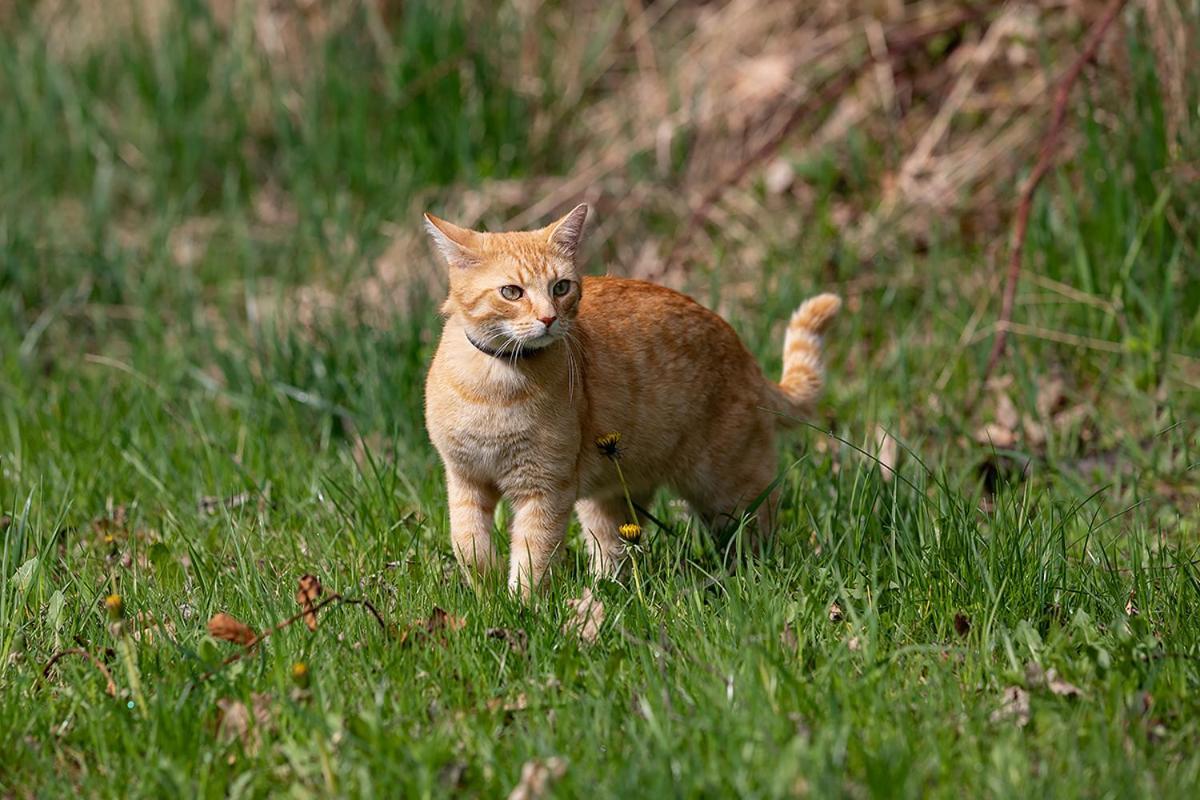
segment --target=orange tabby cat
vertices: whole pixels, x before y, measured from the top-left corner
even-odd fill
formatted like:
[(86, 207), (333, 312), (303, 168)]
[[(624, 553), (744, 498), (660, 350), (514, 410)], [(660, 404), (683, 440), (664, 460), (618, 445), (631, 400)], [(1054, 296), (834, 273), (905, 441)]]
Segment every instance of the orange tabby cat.
[[(531, 232), (480, 233), (426, 215), (427, 228), (450, 271), (450, 292), (443, 309), (447, 319), (426, 385), (426, 427), (445, 464), (453, 548), (468, 574), (499, 566), (492, 538), (494, 508), (502, 495), (513, 504), (509, 588), (526, 594), (541, 581), (563, 541), (573, 507), (579, 516), (594, 573), (609, 576), (620, 566), (624, 550), (618, 526), (631, 520), (614, 464), (599, 451), (594, 440), (610, 431), (620, 433), (621, 464), (633, 501), (644, 508), (660, 485), (680, 494), (709, 523), (746, 507), (766, 492), (776, 475), (775, 432), (790, 416), (806, 411), (823, 385), (820, 335), (840, 307), (840, 298), (827, 293), (808, 300), (793, 314), (787, 330), (781, 383), (768, 380), (728, 323), (681, 293), (646, 282), (608, 277), (581, 277), (576, 262), (588, 207), (580, 205), (560, 220)], [(758, 536), (769, 534), (774, 497), (758, 510)]]

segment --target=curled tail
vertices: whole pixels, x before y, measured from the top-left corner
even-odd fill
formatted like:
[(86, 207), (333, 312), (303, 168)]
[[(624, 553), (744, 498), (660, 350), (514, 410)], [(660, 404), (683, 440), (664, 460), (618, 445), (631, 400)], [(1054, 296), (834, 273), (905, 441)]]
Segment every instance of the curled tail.
[(837, 295), (825, 293), (808, 299), (794, 312), (789, 322), (785, 336), (782, 377), (778, 386), (772, 386), (781, 407), (777, 409), (787, 415), (798, 415), (807, 412), (822, 390), (824, 383), (824, 366), (822, 360), (822, 334), (841, 307), (841, 300)]

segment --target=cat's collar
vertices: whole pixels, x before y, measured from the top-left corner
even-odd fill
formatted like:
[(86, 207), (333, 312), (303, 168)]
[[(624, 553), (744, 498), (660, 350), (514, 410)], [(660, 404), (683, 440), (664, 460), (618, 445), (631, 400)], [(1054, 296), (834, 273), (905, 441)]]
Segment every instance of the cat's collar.
[(482, 353), (488, 356), (499, 359), (511, 361), (516, 360), (522, 360), (534, 356), (541, 352), (544, 348), (527, 349), (523, 348), (512, 351), (503, 351), (494, 349), (482, 344), (474, 339), (468, 332), (464, 331), (465, 336), (469, 343)]

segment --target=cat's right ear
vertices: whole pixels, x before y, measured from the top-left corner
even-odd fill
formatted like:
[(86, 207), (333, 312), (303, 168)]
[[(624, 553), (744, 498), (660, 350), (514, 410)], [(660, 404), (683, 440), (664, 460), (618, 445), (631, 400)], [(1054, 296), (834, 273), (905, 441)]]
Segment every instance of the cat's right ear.
[(477, 244), (478, 234), (468, 229), (460, 227), (425, 212), (424, 216), (425, 226), (436, 248), (448, 265), (452, 267), (470, 267), (478, 262)]

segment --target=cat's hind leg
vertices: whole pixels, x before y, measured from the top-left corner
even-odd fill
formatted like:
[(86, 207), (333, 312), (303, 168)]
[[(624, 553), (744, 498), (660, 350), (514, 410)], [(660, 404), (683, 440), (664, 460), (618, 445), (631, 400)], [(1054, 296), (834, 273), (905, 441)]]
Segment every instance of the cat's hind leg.
[[(709, 529), (715, 531), (741, 528), (746, 552), (759, 555), (773, 536), (778, 517), (780, 491), (774, 485), (776, 478), (776, 463), (773, 456), (758, 455), (751, 452), (745, 458), (710, 473), (683, 492), (684, 497)], [(754, 515), (746, 520), (748, 514)]]

